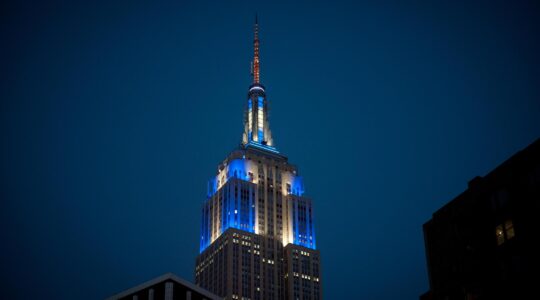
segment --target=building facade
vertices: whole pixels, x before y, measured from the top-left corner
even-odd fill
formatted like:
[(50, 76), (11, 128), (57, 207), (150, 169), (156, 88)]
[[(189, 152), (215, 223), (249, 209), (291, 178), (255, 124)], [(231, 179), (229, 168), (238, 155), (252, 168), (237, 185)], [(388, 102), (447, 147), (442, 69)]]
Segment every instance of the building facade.
[(477, 177), (470, 181), (467, 190), (433, 214), (433, 218), (423, 225), (430, 289), (419, 299), (536, 299), (540, 297), (537, 285), (540, 278), (540, 244), (538, 240), (540, 233), (540, 140), (537, 141), (515, 155), (484, 177)]
[(202, 226), (200, 244), (200, 253), (196, 260), (195, 278), (196, 284), (226, 299), (322, 299), (320, 255), (316, 247), (316, 241), (312, 200), (304, 196), (304, 185), (296, 166), (289, 163), (287, 157), (278, 151), (274, 143), (269, 125), (268, 114), (269, 109), (265, 88), (260, 82), (260, 72), (258, 26), (255, 21), (254, 56), (252, 67), (253, 82), (249, 88), (244, 118), (244, 130), (240, 146), (229, 154), (225, 160), (218, 166), (216, 176), (209, 180), (207, 197), (202, 206)]

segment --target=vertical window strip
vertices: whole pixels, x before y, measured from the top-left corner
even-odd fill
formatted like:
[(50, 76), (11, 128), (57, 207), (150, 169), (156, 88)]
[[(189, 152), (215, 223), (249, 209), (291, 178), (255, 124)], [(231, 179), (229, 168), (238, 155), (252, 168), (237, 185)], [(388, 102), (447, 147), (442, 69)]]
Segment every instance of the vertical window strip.
[(253, 124), (252, 101), (250, 98), (248, 101), (248, 140), (252, 140), (253, 138), (252, 129), (253, 131), (252, 124)]
[(258, 97), (258, 140), (261, 144), (263, 142), (264, 138), (264, 112), (264, 104), (263, 97)]

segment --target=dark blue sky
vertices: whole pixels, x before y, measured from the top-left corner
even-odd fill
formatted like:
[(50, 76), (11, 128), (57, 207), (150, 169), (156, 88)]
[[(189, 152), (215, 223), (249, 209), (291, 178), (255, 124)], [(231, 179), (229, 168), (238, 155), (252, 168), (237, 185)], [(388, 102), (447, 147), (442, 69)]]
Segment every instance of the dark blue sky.
[(218, 163), (241, 141), (243, 108), (248, 87), (254, 12), (259, 12), (261, 28), (261, 75), (272, 107), (271, 123), (277, 147), (299, 166), (305, 180), (307, 195), (314, 199), (318, 246), (322, 253), (324, 292), (327, 299), (342, 299), (354, 294), (357, 299), (415, 299), (428, 289), (422, 228), (433, 212), (464, 190), (469, 179), (488, 172), (540, 136), (540, 8), (538, 2), (500, 1), (388, 2), (343, 3), (307, 1), (302, 3), (220, 2), (91, 1), (85, 4), (17, 1), (0, 4), (0, 51), (1, 145), (0, 270), (1, 294), (7, 299), (100, 299), (169, 271), (192, 281), (200, 228), (200, 206), (205, 197), (207, 180), (214, 174)]

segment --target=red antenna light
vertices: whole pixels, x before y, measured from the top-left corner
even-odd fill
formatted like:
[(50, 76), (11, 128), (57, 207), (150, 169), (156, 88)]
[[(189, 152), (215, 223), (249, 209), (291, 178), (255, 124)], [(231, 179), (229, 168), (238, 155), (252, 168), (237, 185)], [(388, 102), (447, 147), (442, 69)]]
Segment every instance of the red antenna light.
[(259, 58), (259, 49), (258, 28), (258, 20), (257, 13), (255, 17), (254, 34), (254, 58), (252, 63), (252, 67), (253, 83), (255, 84), (259, 84), (260, 80)]

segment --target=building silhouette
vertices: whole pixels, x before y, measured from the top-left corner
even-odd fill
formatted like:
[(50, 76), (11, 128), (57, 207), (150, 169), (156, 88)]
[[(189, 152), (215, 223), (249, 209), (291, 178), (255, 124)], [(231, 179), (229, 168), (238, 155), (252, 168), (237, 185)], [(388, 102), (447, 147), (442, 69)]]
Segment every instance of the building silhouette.
[(525, 149), (519, 152), (484, 177), (477, 177), (469, 182), (468, 189), (433, 214), (433, 218), (423, 225), (430, 289), (420, 299), (540, 299), (537, 285), (540, 278), (540, 242), (540, 139)]
[(254, 31), (254, 56), (252, 64), (253, 83), (249, 86), (244, 117), (244, 130), (241, 143), (238, 148), (231, 152), (218, 167), (216, 175), (209, 181), (207, 198), (202, 206), (202, 227), (200, 241), (200, 253), (196, 260), (195, 277), (196, 284), (226, 299), (312, 299), (317, 300), (322, 298), (320, 256), (316, 246), (316, 241), (312, 203), (311, 199), (304, 196), (304, 186), (296, 166), (289, 163), (287, 157), (276, 149), (269, 125), (268, 114), (268, 103), (264, 86), (260, 82), (258, 23), (256, 19)]
[(221, 298), (171, 273), (167, 273), (134, 287), (119, 293), (111, 297), (107, 298), (107, 300), (219, 300)]

